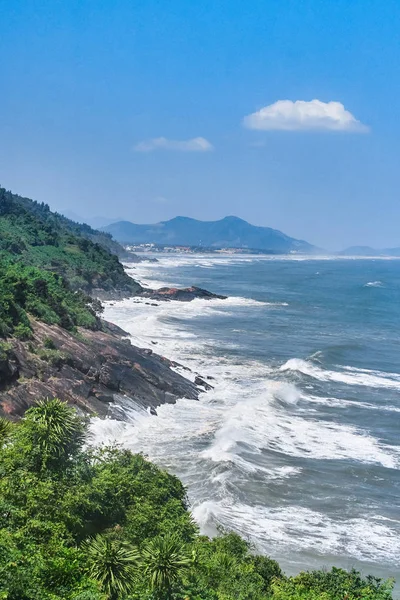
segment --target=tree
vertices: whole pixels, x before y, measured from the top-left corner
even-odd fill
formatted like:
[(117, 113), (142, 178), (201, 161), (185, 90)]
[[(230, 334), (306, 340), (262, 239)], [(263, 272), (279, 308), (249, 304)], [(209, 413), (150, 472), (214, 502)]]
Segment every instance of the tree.
[(264, 582), (264, 592), (270, 592), (270, 587), (272, 582), (276, 579), (282, 578), (283, 574), (281, 569), (278, 563), (274, 560), (267, 556), (257, 555), (249, 557), (249, 561), (253, 566), (256, 573), (261, 576)]
[(102, 589), (108, 596), (109, 600), (116, 600), (120, 594), (126, 594), (133, 590), (135, 575), (135, 568), (138, 564), (139, 560), (139, 553), (122, 542), (117, 539), (111, 539), (101, 535), (97, 535), (96, 537), (89, 541), (84, 542), (81, 547), (86, 554), (89, 564), (89, 575), (100, 584)]
[(20, 449), (29, 459), (31, 468), (36, 471), (53, 470), (59, 470), (65, 467), (69, 460), (81, 450), (87, 436), (87, 423), (77, 415), (76, 411), (66, 403), (56, 398), (49, 400), (41, 400), (33, 407), (27, 411), (20, 427), (17, 428), (17, 442)]
[(176, 535), (170, 533), (163, 536), (158, 536), (149, 541), (143, 548), (141, 554), (141, 563), (145, 577), (148, 578), (150, 588), (167, 599), (171, 598), (173, 586), (180, 580), (184, 572), (191, 564), (192, 560), (181, 541)]

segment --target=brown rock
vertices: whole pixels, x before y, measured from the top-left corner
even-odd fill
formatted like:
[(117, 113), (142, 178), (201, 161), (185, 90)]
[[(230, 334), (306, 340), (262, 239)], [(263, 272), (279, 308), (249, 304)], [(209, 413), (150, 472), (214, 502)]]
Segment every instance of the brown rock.
[[(14, 418), (21, 416), (38, 398), (57, 397), (74, 405), (84, 413), (96, 413), (101, 416), (110, 415), (118, 417), (114, 412), (115, 398), (120, 402), (124, 396), (132, 399), (145, 408), (155, 408), (161, 404), (174, 402), (179, 398), (198, 399), (198, 388), (191, 382), (171, 369), (171, 361), (151, 351), (134, 346), (122, 339), (126, 333), (105, 323), (105, 331), (97, 331), (81, 330), (78, 337), (59, 327), (32, 321), (34, 338), (31, 342), (12, 341), (13, 364), (0, 366), (7, 375), (0, 388), (0, 412)], [(58, 350), (70, 358), (60, 367), (55, 367), (40, 358), (37, 351), (43, 347), (44, 340), (49, 337), (54, 340)]]
[(194, 286), (187, 288), (170, 288), (166, 287), (156, 290), (148, 289), (144, 289), (137, 295), (156, 300), (176, 300), (184, 302), (188, 302), (198, 298), (210, 300), (215, 299), (225, 299), (228, 297), (212, 293), (204, 289)]

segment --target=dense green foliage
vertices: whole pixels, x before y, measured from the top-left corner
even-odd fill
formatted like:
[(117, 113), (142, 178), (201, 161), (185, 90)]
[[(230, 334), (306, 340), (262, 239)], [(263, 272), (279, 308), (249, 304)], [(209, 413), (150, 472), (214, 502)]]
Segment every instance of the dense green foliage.
[(0, 420), (0, 600), (303, 600), (390, 600), (391, 584), (370, 577), (364, 578), (354, 571), (347, 572), (340, 569), (304, 573), (292, 578), (285, 577), (276, 562), (267, 557), (252, 555), (250, 545), (234, 533), (225, 533), (211, 540), (199, 535), (188, 511), (185, 489), (177, 478), (161, 470), (140, 456), (118, 448), (91, 449), (84, 446), (87, 435), (87, 424), (71, 408), (57, 400), (37, 403), (16, 426)]
[(14, 194), (0, 187), (0, 192), (1, 204), (13, 205), (17, 212), (26, 211), (42, 221), (47, 222), (50, 214), (54, 225), (62, 229), (67, 230), (75, 235), (84, 237), (92, 241), (109, 250), (115, 254), (120, 255), (125, 253), (123, 247), (117, 242), (108, 233), (96, 230), (87, 224), (75, 222), (61, 214), (51, 211), (48, 205)]
[(135, 284), (126, 274), (116, 255), (111, 252), (122, 248), (109, 235), (99, 232), (84, 224), (78, 224), (50, 210), (48, 205), (20, 197), (0, 187), (0, 255), (19, 260), (25, 264), (52, 271), (57, 273), (65, 278), (73, 290), (81, 289), (88, 292), (97, 287), (104, 289), (123, 288), (129, 289)]
[(100, 307), (99, 303), (93, 302), (88, 295), (95, 287), (104, 290), (121, 289), (134, 293), (140, 286), (126, 274), (115, 253), (122, 248), (108, 235), (94, 230), (87, 225), (75, 223), (56, 213), (51, 212), (48, 205), (17, 196), (0, 187), (0, 338), (12, 334), (22, 339), (30, 338), (29, 314), (49, 324), (57, 324), (70, 330), (78, 326), (94, 329), (100, 325), (96, 315)]
[(99, 326), (99, 320), (96, 314), (101, 311), (101, 305), (81, 291), (72, 291), (65, 279), (56, 273), (49, 272), (35, 267), (25, 266), (20, 262), (0, 261), (0, 338), (12, 334), (23, 339), (28, 339), (30, 335), (30, 327), (28, 313), (49, 324), (57, 324), (72, 331), (77, 325), (96, 330)]

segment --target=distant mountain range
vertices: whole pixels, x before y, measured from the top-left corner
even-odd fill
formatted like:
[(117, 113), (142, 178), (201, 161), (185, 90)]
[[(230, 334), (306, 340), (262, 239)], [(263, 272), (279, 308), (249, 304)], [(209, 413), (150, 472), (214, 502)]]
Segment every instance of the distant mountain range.
[(292, 238), (277, 230), (271, 228), (255, 226), (235, 216), (229, 216), (220, 220), (207, 222), (185, 217), (177, 217), (170, 220), (151, 225), (135, 224), (128, 221), (119, 221), (106, 226), (101, 229), (109, 233), (120, 243), (131, 244), (152, 243), (165, 246), (174, 245), (211, 248), (239, 248), (257, 250), (274, 253), (287, 253), (291, 252), (308, 253), (317, 253), (318, 249), (305, 241)]

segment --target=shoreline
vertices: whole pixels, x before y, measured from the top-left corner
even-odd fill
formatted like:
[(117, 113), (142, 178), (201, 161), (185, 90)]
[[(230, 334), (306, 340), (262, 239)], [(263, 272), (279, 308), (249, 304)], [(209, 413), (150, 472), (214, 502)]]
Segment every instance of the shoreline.
[[(222, 454), (226, 452), (226, 460), (231, 461), (234, 469), (244, 468), (245, 464), (235, 463), (241, 457), (230, 450), (215, 446), (219, 461), (214, 463), (209, 453), (205, 454), (204, 451), (219, 432), (219, 424), (216, 428), (212, 423), (219, 421), (223, 414), (227, 415), (233, 406), (229, 402), (223, 406), (218, 404), (219, 400), (224, 395), (223, 386), (227, 383), (224, 379), (224, 369), (232, 370), (232, 362), (220, 365), (216, 379), (216, 389), (201, 396), (200, 402), (180, 401), (173, 406), (160, 407), (159, 415), (155, 420), (146, 416), (128, 413), (128, 423), (121, 423), (121, 428), (110, 423), (103, 431), (97, 430), (98, 438), (112, 439), (115, 433), (118, 440), (134, 451), (144, 451), (152, 460), (178, 475), (189, 488), (191, 503), (196, 513), (196, 518), (205, 533), (209, 532), (209, 523), (213, 521), (232, 528), (253, 540), (255, 535), (246, 527), (241, 527), (231, 521), (227, 522), (225, 510), (232, 510), (231, 504), (219, 505), (223, 510), (222, 514), (215, 513), (218, 494), (222, 493), (225, 485), (223, 473), (232, 471), (230, 466), (227, 472), (228, 463), (224, 463)], [(190, 332), (194, 328), (185, 326), (186, 318), (199, 314), (204, 307), (207, 315), (218, 314), (221, 308), (229, 311), (232, 302), (236, 297), (231, 296), (225, 304), (218, 302), (207, 305), (196, 301), (187, 306), (178, 306), (178, 303), (168, 303), (160, 307), (144, 307), (140, 314), (135, 312), (135, 318), (140, 330), (135, 329), (134, 342), (149, 347), (152, 336), (163, 354), (184, 365), (195, 366), (194, 371), (198, 369), (198, 355), (194, 356), (190, 348), (202, 347), (202, 374), (215, 376), (215, 356), (210, 345), (205, 354), (204, 337), (194, 338)], [(386, 568), (382, 562), (373, 562), (365, 557), (361, 558), (360, 553), (364, 554), (364, 543), (354, 530), (355, 541), (361, 544), (355, 555), (351, 553), (350, 548), (343, 554), (323, 552), (319, 559), (300, 545), (300, 550), (295, 552), (289, 544), (286, 558), (265, 547), (265, 541), (259, 539), (263, 553), (270, 553), (282, 563), (287, 572), (295, 573), (304, 567), (318, 567), (329, 563), (350, 568), (354, 563), (358, 568), (384, 576), (391, 571), (390, 565)], [(110, 307), (113, 313), (118, 314), (117, 322), (121, 323), (125, 318), (129, 319), (134, 316), (128, 299), (117, 306)], [(253, 375), (246, 365), (239, 362), (232, 375), (242, 380), (244, 385)], [(314, 530), (313, 520), (317, 518), (317, 513), (311, 511), (292, 516), (293, 524), (299, 518), (309, 522), (310, 532)], [(334, 521), (326, 521), (325, 516), (319, 514), (320, 523), (331, 528), (339, 542), (341, 527)], [(271, 527), (281, 526), (279, 520), (284, 518), (284, 503), (281, 511), (278, 511), (271, 522)], [(152, 281), (161, 276), (163, 265), (151, 266)], [(205, 460), (214, 474), (210, 480), (210, 474), (205, 475), (202, 470)], [(346, 529), (357, 526), (357, 519), (353, 522), (343, 522), (343, 536)], [(253, 516), (243, 513), (243, 524), (251, 525)], [(146, 276), (135, 269), (132, 274), (144, 283)], [(263, 375), (259, 372), (257, 379), (261, 385), (263, 376), (269, 381), (268, 368)], [(244, 505), (234, 508), (242, 510), (252, 507)], [(271, 471), (270, 476), (281, 477), (282, 473), (275, 474)], [(133, 320), (128, 328), (132, 333), (134, 325)], [(201, 484), (199, 479), (200, 475), (206, 479)], [(208, 444), (203, 449), (203, 438)], [(269, 303), (258, 303), (268, 307)], [(259, 519), (265, 517), (260, 512)], [(184, 314), (184, 320), (179, 319)], [(192, 449), (192, 443), (197, 446)], [(277, 518), (278, 524), (273, 524)], [(375, 527), (375, 521), (370, 527)], [(397, 571), (394, 566), (392, 572)], [(193, 267), (197, 261), (193, 261)], [(170, 348), (173, 352), (165, 349)]]

